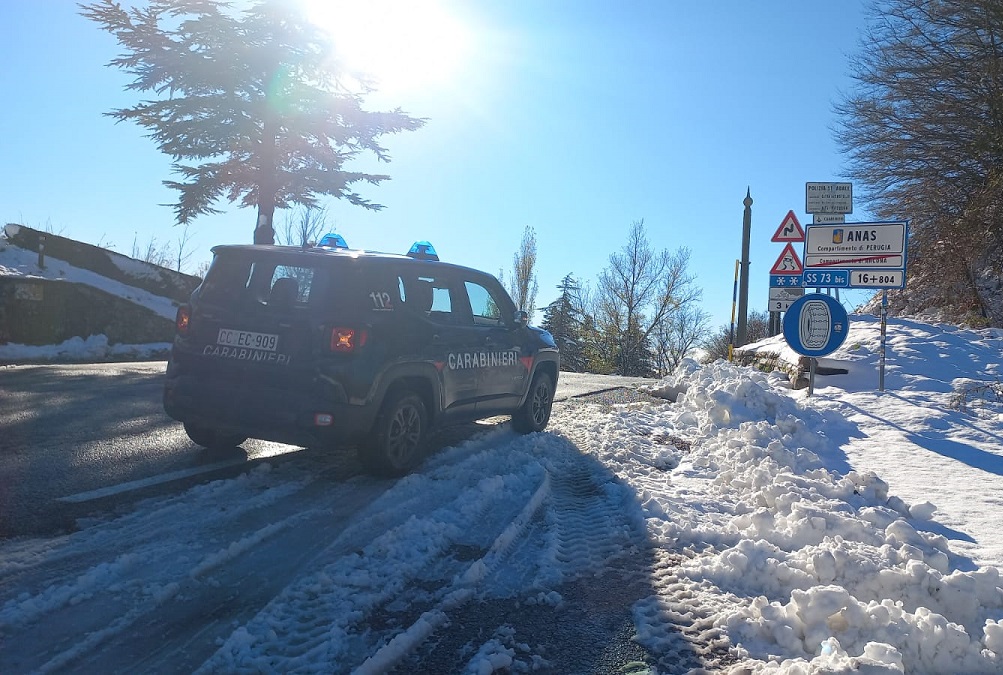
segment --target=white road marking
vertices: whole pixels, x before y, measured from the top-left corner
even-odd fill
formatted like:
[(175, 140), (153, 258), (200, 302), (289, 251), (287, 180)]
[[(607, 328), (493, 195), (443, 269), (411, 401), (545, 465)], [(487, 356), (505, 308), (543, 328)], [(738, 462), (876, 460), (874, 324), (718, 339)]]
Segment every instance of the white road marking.
[(186, 469), (175, 471), (72, 495), (57, 498), (56, 501), (66, 503), (80, 503), (125, 493), (140, 489), (243, 464), (250, 464), (261, 459), (299, 452), (301, 448), (293, 446), (273, 444), (278, 447), (274, 451), (270, 448), (264, 452), (256, 452), (253, 457), (228, 460)]

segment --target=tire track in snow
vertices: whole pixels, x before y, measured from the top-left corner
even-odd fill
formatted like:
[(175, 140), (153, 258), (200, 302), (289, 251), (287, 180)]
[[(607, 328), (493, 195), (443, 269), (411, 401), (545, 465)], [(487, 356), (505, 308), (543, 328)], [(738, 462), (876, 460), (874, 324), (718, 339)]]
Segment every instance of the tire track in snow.
[[(171, 658), (174, 642), (189, 644), (193, 633), (206, 633), (203, 616), (217, 616), (217, 622), (262, 606), (296, 573), (305, 556), (328, 543), (317, 533), (344, 528), (352, 513), (385, 489), (386, 485), (356, 481), (332, 487), (300, 470), (272, 471), (264, 466), (238, 478), (201, 485), (177, 496), (147, 501), (127, 516), (87, 526), (79, 532), (52, 540), (19, 543), (11, 576), (0, 581), (0, 593), (8, 596), (8, 589), (30, 587), (36, 590), (5, 598), (0, 608), (0, 670), (8, 672), (61, 670), (68, 665), (82, 667), (89, 663), (105, 672), (135, 672), (135, 665), (158, 653), (167, 655), (157, 670), (177, 669)], [(262, 566), (277, 582), (261, 577)], [(38, 652), (40, 643), (49, 649)]]
[[(625, 592), (637, 598), (632, 604), (633, 639), (644, 647), (662, 672), (686, 672), (691, 670), (723, 668), (735, 662), (728, 636), (714, 625), (712, 608), (703, 607), (698, 585), (680, 572), (680, 567), (693, 552), (669, 550), (651, 544), (644, 533), (636, 554), (610, 560), (606, 573), (618, 579)], [(590, 420), (585, 413), (567, 418), (561, 430), (576, 442), (583, 453), (596, 457), (608, 471), (622, 481), (627, 495), (623, 511), (633, 513), (632, 526), (643, 532), (647, 530), (646, 517), (662, 513), (660, 506), (649, 501), (649, 488), (656, 493), (664, 491), (663, 482), (674, 480), (672, 471), (692, 448), (692, 441), (680, 437), (664, 427), (648, 406), (631, 404), (614, 409), (610, 415)]]
[[(424, 622), (435, 628), (438, 606), (462, 601), (463, 591), (483, 573), (482, 566), (472, 565), (463, 551), (486, 551), (485, 560), (492, 556), (492, 542), (499, 542), (495, 551), (503, 549), (519, 532), (504, 535), (527, 501), (512, 500), (512, 495), (535, 495), (546, 476), (543, 466), (510, 444), (479, 451), (476, 443), (467, 446), (468, 455), (454, 464), (433, 462), (426, 473), (414, 474), (399, 481), (381, 500), (388, 509), (409, 514), (405, 521), (388, 530), (373, 526), (381, 513), (359, 521), (344, 536), (352, 539), (358, 530), (367, 532), (372, 539), (360, 550), (346, 554), (340, 539), (312, 560), (316, 571), (295, 581), (249, 622), (235, 630), (222, 646), (197, 672), (205, 673), (251, 669), (286, 672), (327, 663), (327, 669), (345, 673), (403, 634), (394, 649), (410, 650), (411, 641), (424, 632)], [(424, 509), (417, 508), (416, 495), (422, 495)]]
[[(525, 447), (545, 465), (553, 484), (535, 516), (506, 550), (494, 573), (485, 577), (472, 602), (431, 617), (420, 626), (428, 634), (429, 623), (441, 625), (448, 621), (448, 626), (400, 661), (392, 673), (431, 672), (443, 673), (482, 672), (497, 668), (510, 668), (512, 672), (543, 670), (550, 672), (617, 672), (625, 665), (645, 657), (644, 650), (633, 642), (632, 603), (653, 593), (647, 572), (650, 566), (643, 522), (630, 507), (632, 492), (588, 452), (589, 444), (597, 442), (597, 427), (605, 417), (598, 406), (556, 407), (551, 422), (554, 433), (532, 435), (510, 447)], [(570, 439), (580, 439), (584, 449)]]

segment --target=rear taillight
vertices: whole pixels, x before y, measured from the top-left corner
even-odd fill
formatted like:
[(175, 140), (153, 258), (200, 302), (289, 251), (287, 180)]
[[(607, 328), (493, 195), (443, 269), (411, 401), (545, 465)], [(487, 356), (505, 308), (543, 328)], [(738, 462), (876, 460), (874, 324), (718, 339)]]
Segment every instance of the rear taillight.
[(350, 353), (362, 347), (365, 343), (367, 338), (366, 330), (344, 327), (335, 327), (331, 329), (330, 344), (330, 351), (340, 353)]
[(176, 315), (176, 330), (179, 336), (186, 336), (188, 333), (190, 328), (191, 314), (191, 309), (188, 305), (183, 305), (178, 308)]

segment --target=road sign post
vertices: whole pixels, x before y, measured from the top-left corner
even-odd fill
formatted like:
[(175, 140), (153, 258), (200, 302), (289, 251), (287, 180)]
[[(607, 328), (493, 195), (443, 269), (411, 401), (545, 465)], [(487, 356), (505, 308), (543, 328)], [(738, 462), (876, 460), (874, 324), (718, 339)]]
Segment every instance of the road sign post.
[(804, 242), (805, 232), (793, 210), (789, 210), (772, 237), (770, 241), (787, 244), (770, 271), (770, 294), (768, 306), (770, 317), (770, 336), (780, 333), (780, 316), (803, 292), (800, 276), (803, 270), (803, 266), (792, 244)]
[(744, 346), (747, 341), (748, 301), (749, 269), (750, 263), (749, 255), (750, 247), (752, 214), (751, 209), (753, 202), (751, 195), (751, 189), (747, 188), (747, 194), (744, 200), (742, 252), (741, 265), (741, 275), (739, 283), (739, 308), (737, 346)]

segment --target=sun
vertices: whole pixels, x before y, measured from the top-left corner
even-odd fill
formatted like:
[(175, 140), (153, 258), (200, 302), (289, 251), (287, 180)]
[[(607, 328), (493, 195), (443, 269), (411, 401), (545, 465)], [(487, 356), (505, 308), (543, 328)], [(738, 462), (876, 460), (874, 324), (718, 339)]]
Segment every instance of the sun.
[(456, 74), (463, 62), (470, 42), (468, 31), (461, 21), (438, 0), (301, 0), (308, 18), (332, 36), (338, 57), (350, 71), (363, 73), (372, 78), (378, 90), (385, 93), (399, 93), (442, 85), (449, 82)]

